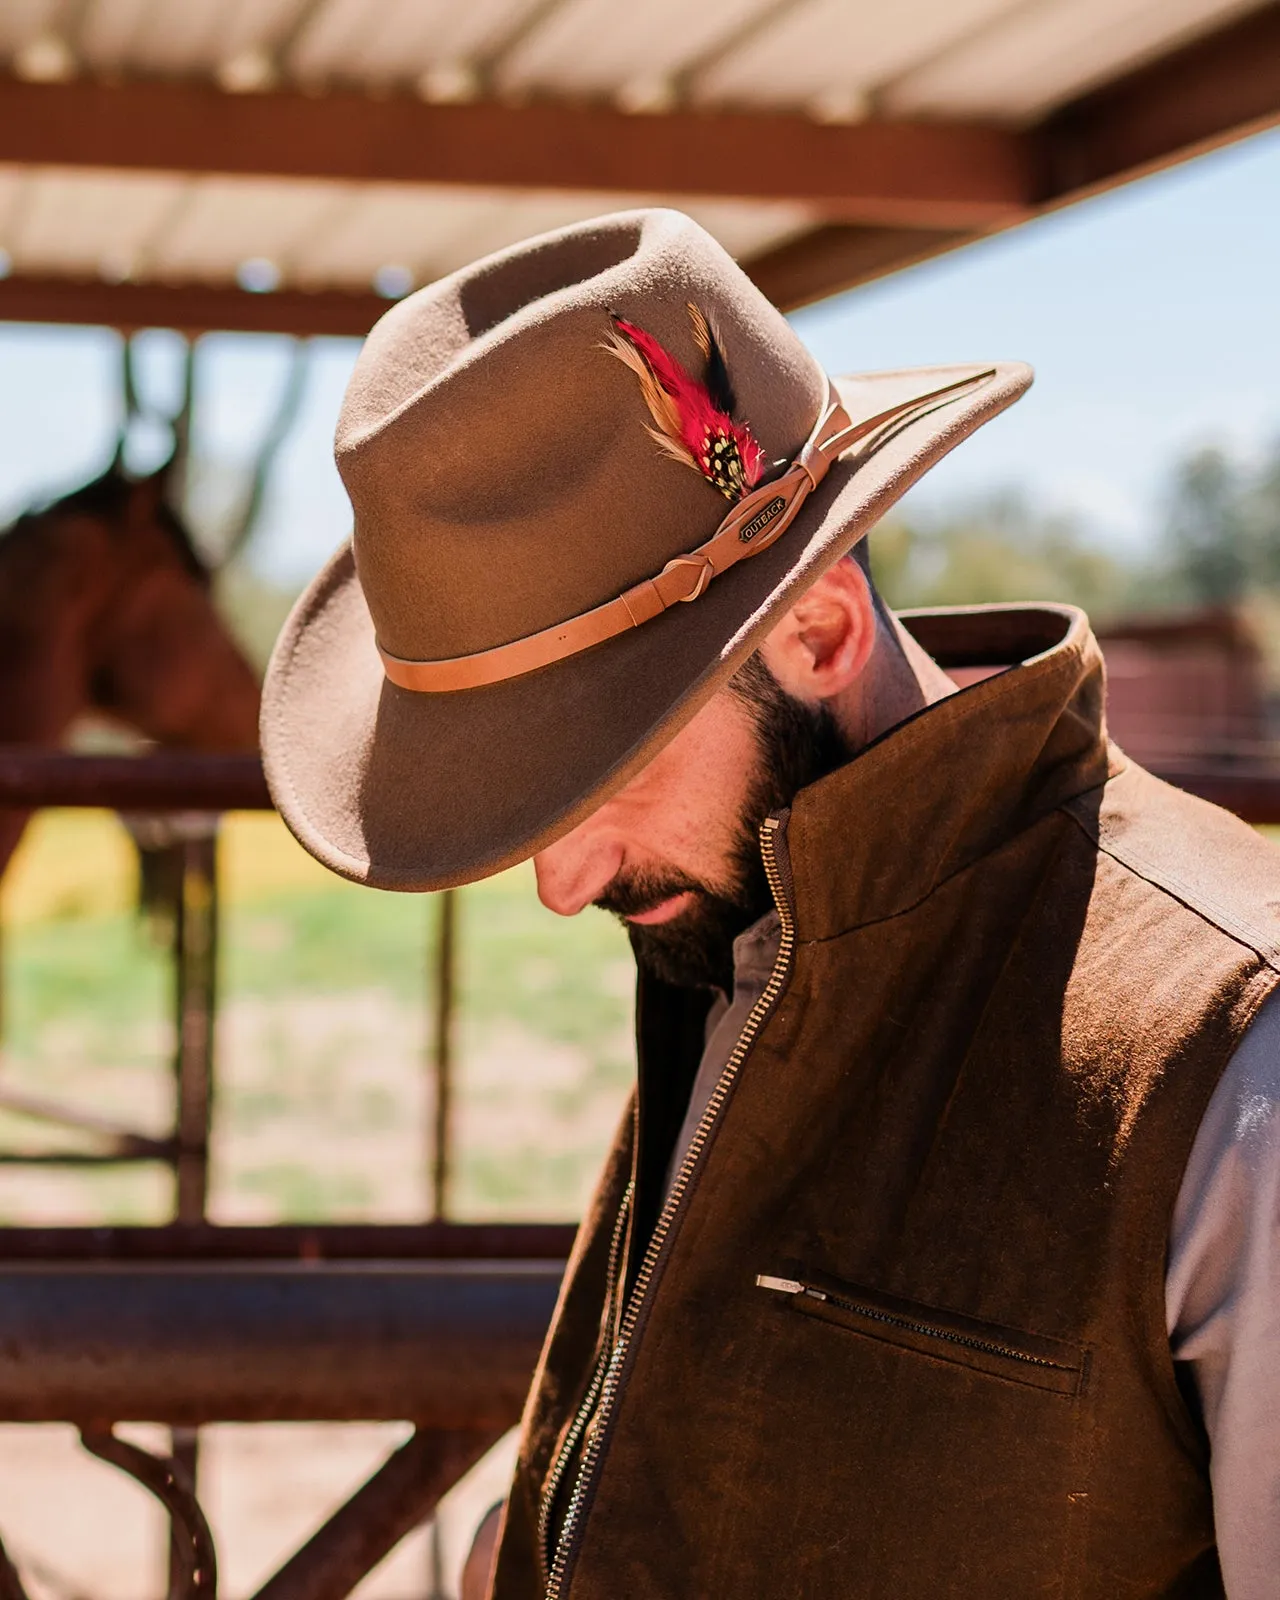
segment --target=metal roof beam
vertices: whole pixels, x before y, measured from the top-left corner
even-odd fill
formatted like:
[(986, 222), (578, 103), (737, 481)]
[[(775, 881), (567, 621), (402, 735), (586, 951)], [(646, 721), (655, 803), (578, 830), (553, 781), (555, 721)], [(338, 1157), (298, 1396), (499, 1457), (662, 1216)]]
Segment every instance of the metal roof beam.
[[(391, 302), (369, 292), (283, 290), (252, 294), (232, 285), (169, 284), (156, 282), (119, 282), (48, 275), (16, 274), (0, 281), (0, 321), (109, 326), (126, 333), (149, 327), (172, 327), (192, 336), (214, 331), (282, 333), (297, 336), (364, 336)], [(773, 302), (787, 312), (849, 285), (871, 279), (965, 242), (970, 233), (828, 224), (742, 262), (746, 271)]]
[(886, 228), (834, 223), (824, 225), (741, 262), (753, 281), (778, 307), (788, 311), (934, 256), (970, 241), (975, 236), (972, 232), (908, 228)]
[(125, 332), (151, 327), (174, 328), (193, 336), (212, 331), (283, 333), (301, 337), (318, 335), (363, 337), (391, 302), (373, 293), (287, 290), (257, 294), (231, 286), (142, 282), (109, 283), (101, 280), (15, 274), (0, 281), (0, 320), (110, 326)]
[[(173, 327), (193, 336), (214, 331), (283, 333), (298, 336), (364, 336), (391, 302), (370, 292), (284, 290), (252, 294), (232, 285), (169, 284), (154, 282), (120, 282), (18, 273), (0, 281), (0, 321), (110, 326), (127, 333), (148, 327)], [(774, 303), (786, 312), (854, 284), (871, 279), (965, 243), (973, 234), (932, 230), (828, 224), (743, 261), (744, 269)]]
[(1042, 204), (1062, 204), (1135, 178), (1280, 123), (1280, 4), (1273, 3), (1060, 109), (1034, 131), (1040, 145), (1043, 176)]
[(1015, 133), (967, 123), (870, 121), (853, 125), (823, 125), (799, 116), (685, 112), (637, 117), (603, 107), (530, 104), (429, 105), (414, 98), (288, 92), (232, 96), (205, 85), (167, 82), (34, 84), (0, 79), (0, 162), (359, 181), (430, 183), (653, 196), (659, 194), (808, 203), (824, 218), (898, 226), (980, 228), (1005, 224), (1023, 214), (1035, 191), (1036, 174), (1028, 141)]

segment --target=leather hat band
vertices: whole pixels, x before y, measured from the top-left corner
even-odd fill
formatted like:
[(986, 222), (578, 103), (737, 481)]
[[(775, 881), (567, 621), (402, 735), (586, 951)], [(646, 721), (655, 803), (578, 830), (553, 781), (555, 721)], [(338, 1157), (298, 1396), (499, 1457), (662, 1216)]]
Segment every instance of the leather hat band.
[(674, 558), (654, 577), (640, 582), (610, 601), (540, 631), (493, 648), (461, 657), (420, 661), (403, 659), (378, 646), (387, 679), (400, 688), (418, 692), (448, 692), (476, 688), (521, 676), (585, 650), (651, 620), (673, 604), (698, 600), (713, 579), (729, 568), (771, 546), (786, 531), (813, 490), (822, 482), (833, 460), (856, 443), (910, 421), (994, 375), (994, 368), (917, 396), (854, 425), (827, 385), (819, 418), (797, 457), (779, 477), (753, 490), (735, 505), (709, 540), (692, 551)]

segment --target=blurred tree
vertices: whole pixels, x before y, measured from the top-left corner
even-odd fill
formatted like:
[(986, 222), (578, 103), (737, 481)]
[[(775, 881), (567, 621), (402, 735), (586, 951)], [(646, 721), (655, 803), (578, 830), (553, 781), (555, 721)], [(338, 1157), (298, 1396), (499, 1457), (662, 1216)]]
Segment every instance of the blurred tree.
[(899, 607), (1058, 599), (1081, 605), (1095, 617), (1116, 613), (1132, 603), (1133, 574), (1131, 568), (1090, 541), (1072, 518), (1037, 512), (1020, 492), (1005, 491), (941, 517), (891, 521), (877, 528), (871, 539), (871, 560), (877, 583), (890, 606)]
[(1175, 467), (1168, 503), (1166, 526), (1169, 575), (1175, 588), (1192, 604), (1223, 605), (1238, 603), (1249, 589), (1253, 566), (1248, 509), (1248, 484), (1239, 466), (1217, 447), (1198, 449)]
[(1218, 448), (1198, 448), (1174, 469), (1167, 501), (1163, 571), (1157, 575), (1156, 591), (1169, 603), (1193, 606), (1240, 603), (1257, 593), (1280, 586), (1280, 439), (1253, 469)]
[(1045, 599), (1077, 603), (1102, 622), (1121, 613), (1186, 610), (1225, 605), (1261, 607), (1271, 613), (1280, 605), (1280, 443), (1279, 439), (1254, 467), (1213, 446), (1198, 447), (1173, 467), (1165, 494), (1162, 537), (1145, 557), (1107, 552), (1075, 519), (1039, 511), (1020, 492), (1008, 490), (939, 515), (892, 519), (875, 530), (871, 540), (872, 568), (889, 604), (901, 607)]
[(1280, 589), (1280, 437), (1273, 442), (1254, 483), (1250, 497), (1249, 515), (1255, 564), (1255, 577), (1263, 586)]

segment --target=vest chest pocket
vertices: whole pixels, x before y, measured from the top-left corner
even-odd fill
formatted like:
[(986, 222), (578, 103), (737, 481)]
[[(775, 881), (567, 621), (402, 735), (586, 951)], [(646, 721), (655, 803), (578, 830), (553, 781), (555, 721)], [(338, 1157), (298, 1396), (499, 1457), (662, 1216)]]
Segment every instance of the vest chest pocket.
[(1071, 1397), (1081, 1392), (1087, 1367), (1087, 1353), (1082, 1346), (904, 1300), (813, 1272), (800, 1277), (757, 1275), (756, 1287), (781, 1299), (791, 1311), (838, 1326), (848, 1332), (990, 1376)]

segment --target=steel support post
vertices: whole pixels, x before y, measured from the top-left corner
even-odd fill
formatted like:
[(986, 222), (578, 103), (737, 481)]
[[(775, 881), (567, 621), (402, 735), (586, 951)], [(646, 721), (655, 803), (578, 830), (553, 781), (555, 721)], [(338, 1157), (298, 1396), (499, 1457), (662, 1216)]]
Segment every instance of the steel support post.
[(418, 1431), (390, 1458), (258, 1592), (253, 1600), (345, 1600), (353, 1588), (407, 1535), (430, 1515), (440, 1499), (500, 1436), (502, 1430)]
[(204, 1219), (208, 1192), (209, 1148), (212, 1113), (218, 922), (216, 876), (217, 819), (211, 816), (198, 827), (183, 828), (180, 836), (181, 866), (180, 886), (174, 919), (176, 1118), (175, 1220), (196, 1223)]
[(456, 890), (446, 890), (437, 897), (439, 906), (434, 967), (434, 1023), (432, 1043), (432, 1064), (434, 1112), (431, 1147), (432, 1211), (436, 1220), (444, 1220), (448, 1212), (452, 1174), (452, 1150), (451, 1145), (457, 952), (458, 897)]
[(155, 1455), (117, 1437), (112, 1430), (84, 1429), (81, 1435), (82, 1445), (89, 1453), (127, 1473), (159, 1500), (169, 1516), (171, 1559), (169, 1587), (176, 1600), (216, 1600), (217, 1574), (216, 1552), (209, 1526), (196, 1497), (194, 1484), (179, 1460)]
[[(175, 981), (175, 1219), (180, 1223), (199, 1223), (205, 1219), (208, 1191), (217, 982), (217, 815), (175, 818), (180, 869), (173, 924), (173, 957)], [(198, 1474), (198, 1435), (195, 1429), (175, 1428), (172, 1434), (172, 1457), (195, 1490)], [(178, 1600), (188, 1585), (187, 1563), (175, 1526), (169, 1553), (169, 1600)]]

